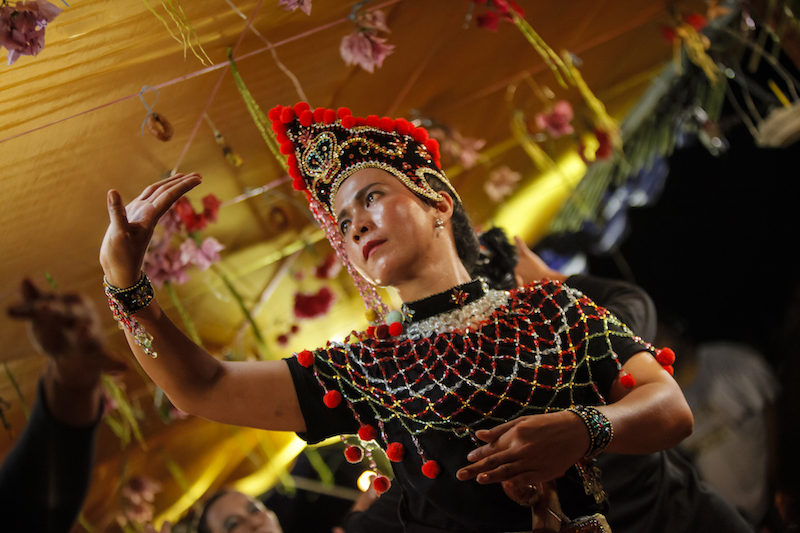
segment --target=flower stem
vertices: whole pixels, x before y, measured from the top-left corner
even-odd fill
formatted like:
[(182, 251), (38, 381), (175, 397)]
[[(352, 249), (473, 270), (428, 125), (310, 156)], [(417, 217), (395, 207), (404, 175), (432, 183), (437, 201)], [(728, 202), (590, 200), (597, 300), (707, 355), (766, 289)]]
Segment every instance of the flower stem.
[(16, 380), (10, 370), (6, 362), (3, 363), (5, 372), (14, 389), (17, 395), (20, 402), (21, 407), (26, 418), (26, 420), (29, 419), (30, 413), (30, 409), (26, 401)]
[(214, 266), (212, 268), (219, 277), (230, 292), (237, 303), (245, 318), (248, 321), (252, 328), (254, 336), (260, 349), (259, 352), (266, 352), (267, 349), (265, 341), (262, 335), (243, 299), (227, 276)]
[(188, 334), (194, 343), (201, 347), (203, 346), (202, 341), (191, 318), (186, 311), (177, 295), (171, 282), (165, 280), (164, 285), (184, 324)]

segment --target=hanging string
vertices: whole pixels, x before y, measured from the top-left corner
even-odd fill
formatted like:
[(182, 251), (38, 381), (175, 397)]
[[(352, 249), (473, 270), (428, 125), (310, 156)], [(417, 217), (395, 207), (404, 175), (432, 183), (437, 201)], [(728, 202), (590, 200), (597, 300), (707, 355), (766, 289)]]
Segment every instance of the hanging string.
[[(144, 85), (138, 94), (139, 98), (147, 111), (147, 114), (144, 119), (141, 125), (140, 133), (140, 137), (142, 137), (144, 132), (145, 127), (149, 117), (154, 113), (153, 109), (157, 103), (160, 97), (160, 93), (156, 88), (146, 85)], [(155, 100), (152, 105), (152, 106), (148, 104), (144, 96), (144, 92), (151, 91), (155, 93)]]

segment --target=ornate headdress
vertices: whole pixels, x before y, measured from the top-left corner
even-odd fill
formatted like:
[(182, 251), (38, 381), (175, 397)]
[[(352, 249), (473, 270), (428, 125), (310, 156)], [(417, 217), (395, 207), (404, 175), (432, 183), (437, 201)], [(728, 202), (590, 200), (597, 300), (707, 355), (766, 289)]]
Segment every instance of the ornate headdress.
[(413, 192), (438, 203), (443, 197), (429, 185), (428, 178), (433, 175), (444, 183), (457, 200), (461, 200), (440, 167), (440, 153), (438, 141), (429, 137), (428, 132), (403, 118), (395, 119), (373, 115), (364, 118), (354, 117), (348, 108), (333, 109), (319, 108), (312, 110), (306, 102), (300, 102), (292, 107), (276, 106), (268, 114), (282, 154), (287, 156), (288, 169), (295, 189), (305, 190), (313, 213), (356, 283), (367, 306), (382, 316), (388, 311), (371, 285), (361, 277), (346, 258), (341, 237), (336, 227), (336, 214), (333, 206), (336, 193), (344, 180), (359, 170), (366, 168), (379, 168), (394, 176)]

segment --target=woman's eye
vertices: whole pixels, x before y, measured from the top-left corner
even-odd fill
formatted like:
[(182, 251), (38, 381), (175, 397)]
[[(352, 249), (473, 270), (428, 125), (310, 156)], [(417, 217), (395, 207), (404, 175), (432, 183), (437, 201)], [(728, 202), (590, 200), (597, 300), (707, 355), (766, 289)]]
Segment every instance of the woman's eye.
[(342, 221), (344, 222), (340, 223), (340, 232), (344, 235), (346, 232), (349, 226), (349, 221)]

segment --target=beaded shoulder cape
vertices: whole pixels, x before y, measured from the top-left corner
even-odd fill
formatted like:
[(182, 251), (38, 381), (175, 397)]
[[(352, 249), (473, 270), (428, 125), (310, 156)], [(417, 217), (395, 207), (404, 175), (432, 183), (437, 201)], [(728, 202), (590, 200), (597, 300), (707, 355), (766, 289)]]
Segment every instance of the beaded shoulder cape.
[[(426, 455), (417, 437), (427, 431), (444, 431), (462, 437), (523, 415), (562, 410), (578, 404), (598, 405), (606, 403), (600, 379), (610, 385), (622, 366), (611, 342), (618, 338), (641, 343), (640, 339), (613, 315), (576, 290), (558, 282), (545, 281), (510, 291), (489, 290), (484, 282), (477, 280), (403, 307), (404, 325), (402, 334), (382, 340), (356, 332), (344, 343), (330, 343), (326, 348), (314, 351), (313, 361), (308, 362), (323, 390), (345, 400), (361, 424), (376, 426), (385, 443), (389, 442), (383, 428), (395, 420), (410, 434), (423, 460)], [(640, 350), (650, 349), (642, 342)]]

